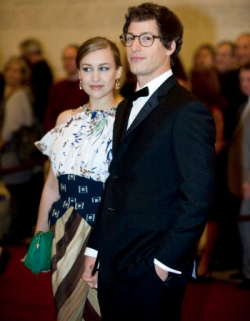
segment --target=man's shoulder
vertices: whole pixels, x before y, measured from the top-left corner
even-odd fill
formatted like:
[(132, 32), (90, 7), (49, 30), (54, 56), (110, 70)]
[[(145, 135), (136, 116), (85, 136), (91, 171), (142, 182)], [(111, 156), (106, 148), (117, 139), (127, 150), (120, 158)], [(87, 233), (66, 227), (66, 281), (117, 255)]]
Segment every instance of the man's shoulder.
[(171, 101), (175, 103), (176, 104), (188, 104), (193, 102), (194, 103), (200, 103), (199, 99), (192, 93), (188, 89), (184, 87), (176, 80), (173, 84), (169, 89), (168, 91), (165, 90), (166, 86), (166, 84), (161, 86), (162, 87), (158, 89), (160, 93), (160, 94), (164, 96), (168, 102)]

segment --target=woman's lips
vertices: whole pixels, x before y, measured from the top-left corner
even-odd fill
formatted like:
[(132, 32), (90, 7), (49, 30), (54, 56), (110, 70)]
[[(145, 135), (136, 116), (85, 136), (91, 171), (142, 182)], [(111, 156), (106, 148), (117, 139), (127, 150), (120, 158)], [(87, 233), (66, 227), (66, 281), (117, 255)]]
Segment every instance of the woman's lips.
[(93, 90), (99, 90), (103, 88), (103, 86), (101, 85), (92, 85), (89, 87)]

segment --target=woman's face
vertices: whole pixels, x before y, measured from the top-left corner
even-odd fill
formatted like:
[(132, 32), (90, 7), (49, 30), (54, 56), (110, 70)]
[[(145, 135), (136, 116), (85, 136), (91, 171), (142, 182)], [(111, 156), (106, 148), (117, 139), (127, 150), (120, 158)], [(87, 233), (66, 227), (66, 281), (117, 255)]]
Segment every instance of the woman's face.
[(79, 75), (82, 83), (82, 87), (85, 92), (92, 98), (99, 99), (104, 97), (113, 93), (113, 91), (115, 84), (115, 79), (120, 78), (122, 69), (120, 66), (117, 70), (113, 54), (110, 48), (103, 49), (97, 50), (86, 55), (80, 62)]
[(14, 62), (10, 62), (5, 72), (4, 71), (4, 76), (6, 85), (15, 87), (21, 85), (23, 80), (23, 75), (21, 69), (20, 63), (17, 61), (12, 61)]
[(206, 48), (201, 48), (203, 49), (199, 49), (195, 56), (194, 61), (195, 67), (202, 68), (208, 68), (213, 67), (214, 63), (214, 61), (212, 53)]

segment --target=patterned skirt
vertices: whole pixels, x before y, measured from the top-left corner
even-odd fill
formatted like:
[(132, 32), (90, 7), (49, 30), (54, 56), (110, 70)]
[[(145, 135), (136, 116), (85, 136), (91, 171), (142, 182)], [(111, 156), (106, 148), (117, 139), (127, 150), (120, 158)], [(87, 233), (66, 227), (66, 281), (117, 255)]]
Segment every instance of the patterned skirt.
[(71, 207), (66, 212), (53, 226), (52, 229), (54, 236), (52, 244), (52, 284), (58, 321), (81, 321), (83, 317), (85, 303), (88, 299), (84, 320), (87, 321), (100, 320), (100, 312), (97, 297), (97, 291), (88, 287), (88, 285), (81, 277), (83, 273), (84, 263), (84, 253), (86, 245), (87, 237), (90, 231), (90, 227), (86, 221)]
[(84, 263), (84, 254), (88, 237), (91, 227), (84, 217), (79, 212), (73, 204), (68, 204), (69, 206), (63, 214), (59, 216), (51, 227), (54, 235), (52, 245), (52, 265), (51, 269), (52, 277), (52, 284), (57, 316), (57, 321), (83, 321), (96, 321), (101, 320), (99, 306), (97, 298), (97, 290), (89, 288), (88, 284), (80, 277), (83, 275)]

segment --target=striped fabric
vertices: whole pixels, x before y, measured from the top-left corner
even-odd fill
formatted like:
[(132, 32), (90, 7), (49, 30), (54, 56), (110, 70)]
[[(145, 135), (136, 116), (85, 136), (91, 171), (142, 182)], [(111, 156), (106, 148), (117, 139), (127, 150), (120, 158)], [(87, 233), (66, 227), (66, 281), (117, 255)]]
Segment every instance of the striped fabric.
[[(57, 316), (57, 321), (82, 321), (85, 302), (88, 296), (88, 302), (95, 311), (97, 315), (100, 315), (99, 305), (97, 299), (96, 290), (90, 290), (87, 284), (81, 277), (83, 273), (84, 263), (84, 254), (87, 238), (91, 228), (87, 222), (75, 211), (74, 207), (70, 207), (61, 218), (60, 217), (52, 227), (52, 229), (54, 236), (52, 244), (52, 284), (55, 301)], [(87, 320), (85, 316), (85, 321), (91, 321), (91, 319)]]

